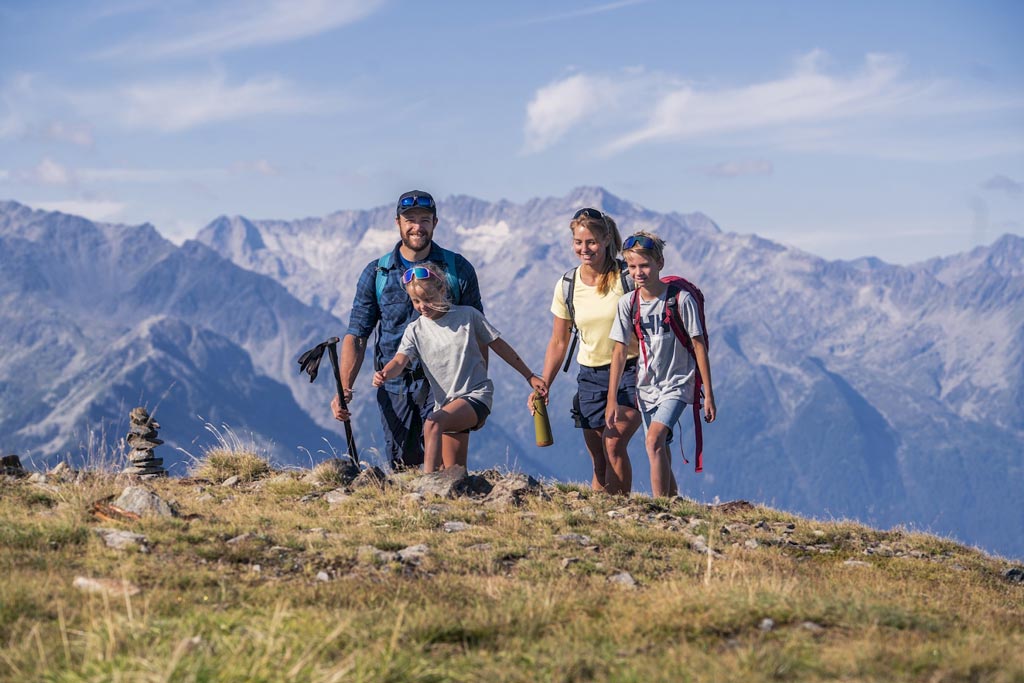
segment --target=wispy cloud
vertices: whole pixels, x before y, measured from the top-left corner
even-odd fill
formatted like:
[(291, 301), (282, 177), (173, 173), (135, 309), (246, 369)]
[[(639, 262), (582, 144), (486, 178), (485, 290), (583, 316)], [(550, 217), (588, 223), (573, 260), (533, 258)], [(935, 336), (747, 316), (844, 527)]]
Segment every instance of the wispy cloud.
[(175, 132), (210, 124), (269, 114), (324, 111), (338, 106), (326, 98), (301, 93), (288, 80), (275, 76), (256, 77), (240, 83), (229, 83), (223, 72), (209, 75), (162, 82), (145, 82), (120, 87), (110, 91), (70, 95), (80, 109), (90, 112), (93, 118), (112, 119), (128, 128)]
[[(882, 153), (889, 142), (900, 142), (902, 135), (892, 132), (911, 118), (915, 119), (1024, 108), (1023, 97), (971, 97), (956, 91), (955, 84), (909, 79), (904, 63), (894, 56), (869, 53), (858, 70), (850, 74), (832, 74), (826, 69), (827, 55), (817, 49), (799, 58), (791, 72), (780, 78), (737, 87), (711, 87), (687, 81), (679, 76), (636, 69), (610, 74), (577, 73), (539, 88), (527, 106), (525, 129), (525, 151), (535, 153), (553, 145), (580, 128), (600, 129), (605, 142), (598, 147), (605, 154), (616, 154), (644, 144), (689, 142), (738, 144), (756, 138), (758, 142), (790, 148), (814, 149), (818, 143), (825, 148), (840, 146), (857, 152), (858, 141), (851, 131), (862, 132), (878, 121), (881, 132), (873, 138)], [(586, 101), (582, 86), (598, 84), (611, 107)], [(986, 139), (974, 136), (967, 146), (984, 145)]]
[(94, 141), (92, 126), (85, 124), (73, 124), (61, 121), (51, 121), (40, 128), (39, 134), (42, 138), (52, 141), (68, 142), (83, 147), (93, 147)]
[(798, 124), (846, 119), (896, 111), (908, 104), (928, 96), (934, 85), (901, 81), (903, 65), (891, 56), (869, 54), (861, 71), (850, 77), (830, 76), (822, 71), (823, 53), (815, 51), (802, 58), (793, 74), (784, 78), (739, 88), (703, 91), (691, 86), (673, 90), (661, 97), (645, 125), (612, 141), (607, 148), (610, 152), (621, 151), (647, 142), (688, 140), (704, 136)]
[(617, 73), (608, 75), (573, 74), (539, 89), (527, 106), (524, 153), (529, 154), (540, 152), (557, 143), (573, 129), (589, 125), (621, 125), (635, 115), (635, 103), (662, 84), (673, 82), (670, 76), (649, 73), (639, 69), (627, 69)]
[(94, 221), (107, 221), (117, 216), (126, 208), (126, 204), (117, 201), (101, 200), (85, 200), (71, 199), (64, 200), (41, 202), (32, 202), (34, 207), (49, 211), (55, 211), (84, 217)]
[(80, 186), (106, 183), (121, 184), (149, 184), (154, 185), (186, 182), (190, 183), (211, 181), (228, 177), (230, 173), (236, 172), (236, 168), (194, 168), (172, 169), (120, 167), (96, 168), (71, 168), (45, 156), (38, 164), (30, 168), (5, 171), (0, 175), (0, 179), (6, 178), (30, 186)]
[(724, 162), (707, 167), (703, 170), (707, 176), (718, 177), (733, 178), (743, 176), (748, 176), (771, 175), (774, 171), (774, 166), (772, 162), (767, 160), (743, 160), (739, 161), (734, 161)]
[(35, 75), (23, 73), (15, 76), (0, 86), (0, 139), (14, 138), (52, 142), (69, 143), (82, 147), (94, 147), (93, 127), (86, 123), (75, 123), (46, 117), (40, 113), (46, 108), (46, 101), (54, 99), (51, 94), (42, 95), (38, 86), (38, 79)]
[(187, 18), (171, 25), (162, 27), (160, 34), (140, 37), (102, 52), (100, 57), (122, 57), (126, 55), (152, 59), (223, 54), (240, 49), (284, 43), (321, 34), (358, 21), (373, 13), (383, 4), (382, 0), (236, 0), (217, 3), (210, 9), (176, 14)]
[(1018, 197), (1024, 194), (1024, 183), (1014, 180), (1006, 175), (998, 174), (985, 181), (981, 187), (986, 190), (1001, 191), (1011, 196)]
[(253, 161), (240, 161), (233, 164), (230, 169), (232, 173), (239, 174), (255, 174), (267, 176), (275, 176), (280, 175), (280, 170), (266, 159), (261, 159)]
[(648, 3), (652, 0), (620, 0), (618, 1), (605, 3), (582, 8), (572, 11), (554, 14), (522, 21), (519, 25), (529, 25), (549, 23), (605, 13), (631, 6)]
[(73, 176), (65, 166), (47, 157), (43, 159), (35, 167), (14, 172), (12, 176), (17, 180), (25, 184), (36, 185), (58, 186), (67, 185), (73, 182)]

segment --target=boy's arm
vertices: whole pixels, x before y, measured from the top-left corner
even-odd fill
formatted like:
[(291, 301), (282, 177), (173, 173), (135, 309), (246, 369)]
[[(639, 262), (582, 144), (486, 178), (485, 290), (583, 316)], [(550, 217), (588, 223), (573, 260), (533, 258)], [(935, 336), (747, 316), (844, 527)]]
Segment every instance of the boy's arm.
[(387, 380), (392, 379), (400, 375), (409, 363), (409, 357), (401, 353), (396, 353), (393, 359), (386, 364), (381, 370), (374, 373), (373, 380), (373, 385), (379, 387)]
[(544, 379), (534, 374), (531, 370), (508, 343), (499, 337), (489, 344), (490, 348), (509, 365), (523, 376), (530, 384), (536, 392), (543, 396), (547, 396), (547, 384)]
[(605, 415), (606, 426), (610, 429), (614, 429), (614, 425), (618, 420), (618, 388), (624, 369), (627, 353), (626, 344), (616, 341), (613, 348), (609, 374), (609, 382)]
[(699, 372), (703, 383), (705, 400), (704, 398), (705, 421), (709, 423), (713, 422), (716, 418), (717, 414), (710, 368), (710, 364), (704, 335), (702, 335), (690, 338), (692, 343), (697, 366)]

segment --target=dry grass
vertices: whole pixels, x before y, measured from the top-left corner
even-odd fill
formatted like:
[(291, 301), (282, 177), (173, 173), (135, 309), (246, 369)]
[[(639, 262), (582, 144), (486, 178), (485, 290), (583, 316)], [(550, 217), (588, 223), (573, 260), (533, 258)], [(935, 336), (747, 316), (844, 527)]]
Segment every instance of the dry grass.
[(215, 482), (221, 482), (233, 476), (238, 476), (241, 482), (250, 482), (270, 472), (270, 464), (268, 460), (253, 451), (245, 450), (235, 450), (219, 447), (209, 449), (200, 459), (196, 460), (189, 473), (192, 477)]
[[(131, 681), (713, 681), (973, 681), (1003, 683), (1024, 682), (1024, 588), (1001, 577), (1010, 563), (926, 535), (878, 531), (854, 524), (813, 522), (764, 508), (723, 514), (684, 500), (616, 499), (571, 486), (551, 488), (551, 501), (532, 499), (523, 509), (489, 510), (470, 500), (416, 502), (397, 488), (362, 488), (335, 506), (310, 493), (333, 485), (303, 481), (300, 473), (285, 473), (229, 490), (179, 478), (149, 482), (162, 497), (176, 501), (184, 518), (147, 518), (123, 526), (146, 536), (151, 552), (108, 549), (92, 529), (101, 525), (86, 514), (88, 499), (116, 489), (109, 478), (36, 487), (22, 480), (0, 480), (0, 571), (5, 576), (0, 611), (0, 680)], [(127, 579), (142, 590), (131, 599), (82, 593), (71, 586), (78, 575)], [(419, 543), (430, 549), (418, 565), (388, 554)], [(690, 547), (694, 531), (722, 554), (712, 559)], [(625, 570), (639, 582), (634, 590), (607, 581)], [(443, 529), (447, 521), (466, 521), (468, 528), (451, 534)], [(884, 544), (894, 555), (865, 554)]]

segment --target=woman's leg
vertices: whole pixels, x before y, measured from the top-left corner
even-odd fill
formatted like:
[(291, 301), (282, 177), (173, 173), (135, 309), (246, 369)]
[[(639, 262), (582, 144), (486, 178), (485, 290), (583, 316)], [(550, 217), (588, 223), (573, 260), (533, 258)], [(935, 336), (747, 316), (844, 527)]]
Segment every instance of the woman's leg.
[(468, 451), (468, 434), (457, 433), (477, 425), (478, 420), (477, 413), (465, 399), (457, 399), (434, 411), (424, 422), (424, 441), (425, 447), (424, 472), (432, 472), (441, 469), (441, 465), (447, 468), (459, 464), (465, 467)]
[(607, 460), (604, 450), (604, 444), (602, 434), (602, 430), (596, 429), (584, 429), (583, 434), (586, 447), (593, 462), (593, 470), (592, 489), (596, 491), (605, 491)]
[(620, 420), (614, 424), (612, 429), (605, 428), (603, 436), (608, 465), (606, 476), (606, 490), (610, 493), (628, 495), (631, 490), (632, 480), (632, 471), (627, 448), (629, 440), (641, 424), (641, 417), (638, 410), (624, 406), (620, 406), (619, 414)]
[(675, 495), (673, 490), (675, 482), (671, 467), (669, 450), (666, 444), (667, 437), (670, 427), (658, 421), (651, 421), (646, 436), (646, 448), (650, 463), (652, 492), (653, 497), (665, 497)]

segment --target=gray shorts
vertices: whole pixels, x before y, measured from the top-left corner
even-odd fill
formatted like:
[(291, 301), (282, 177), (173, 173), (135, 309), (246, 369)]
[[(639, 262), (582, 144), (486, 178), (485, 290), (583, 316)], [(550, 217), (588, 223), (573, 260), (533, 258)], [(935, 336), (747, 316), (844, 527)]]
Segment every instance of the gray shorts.
[[(577, 378), (578, 390), (574, 398), (571, 413), (577, 429), (605, 429), (605, 413), (610, 375), (610, 365), (597, 367), (581, 366)], [(619, 405), (636, 408), (637, 404), (636, 394), (637, 364), (636, 359), (631, 359), (626, 362), (617, 393), (617, 401)]]

